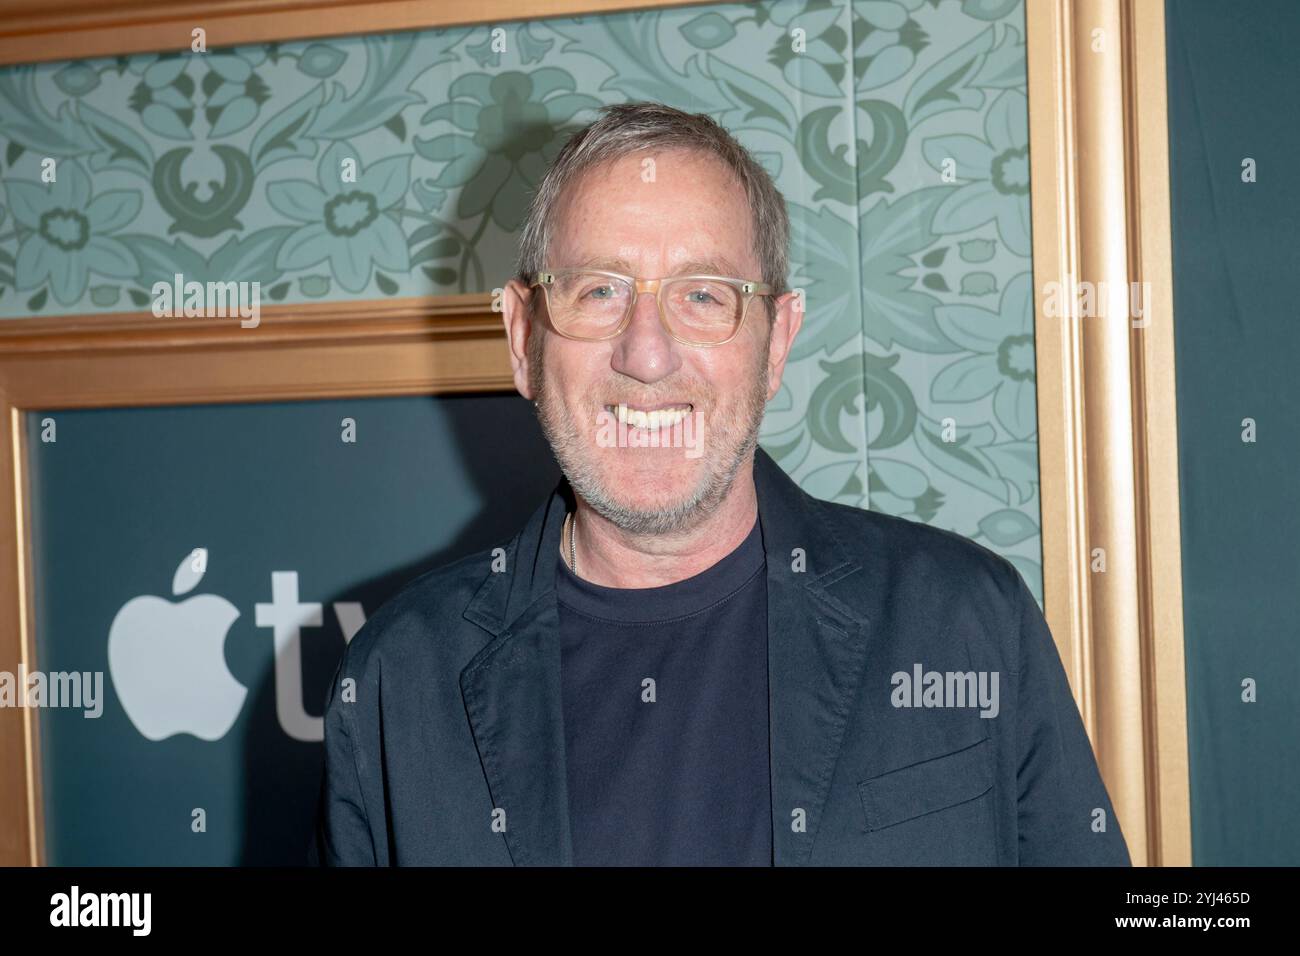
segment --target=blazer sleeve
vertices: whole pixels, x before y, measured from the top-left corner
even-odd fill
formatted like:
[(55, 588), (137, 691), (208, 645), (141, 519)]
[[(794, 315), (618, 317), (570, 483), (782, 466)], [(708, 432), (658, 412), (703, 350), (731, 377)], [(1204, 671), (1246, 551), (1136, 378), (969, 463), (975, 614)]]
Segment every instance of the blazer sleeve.
[(1020, 865), (1131, 866), (1128, 850), (1054, 641), (1042, 612), (1018, 573), (1014, 571), (1019, 605), (1019, 657), (1017, 726), (1019, 859)]
[(347, 656), (345, 652), (332, 680), (324, 716), (324, 769), (314, 832), (308, 850), (308, 864), (318, 866), (373, 866), (378, 863), (361, 791), (359, 771), (346, 709), (357, 705), (341, 699), (340, 688)]

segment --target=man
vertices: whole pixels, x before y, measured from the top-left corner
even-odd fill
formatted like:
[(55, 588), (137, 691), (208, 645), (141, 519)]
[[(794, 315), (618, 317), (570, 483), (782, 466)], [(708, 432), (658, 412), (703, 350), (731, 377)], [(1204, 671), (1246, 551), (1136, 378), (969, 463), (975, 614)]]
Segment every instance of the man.
[(532, 401), (566, 479), (506, 548), (477, 554), (422, 576), (383, 607), (350, 643), (331, 688), (325, 716), (326, 772), (313, 856), (331, 864), (666, 865), (1129, 864), (1127, 850), (1045, 621), (1012, 564), (962, 537), (912, 522), (816, 500), (802, 492), (756, 444), (765, 403), (775, 395), (803, 315), (798, 299), (786, 289), (788, 225), (783, 199), (761, 167), (713, 120), (653, 104), (615, 106), (568, 142), (539, 186), (522, 235), (518, 274), (505, 291), (504, 317), (517, 390)]

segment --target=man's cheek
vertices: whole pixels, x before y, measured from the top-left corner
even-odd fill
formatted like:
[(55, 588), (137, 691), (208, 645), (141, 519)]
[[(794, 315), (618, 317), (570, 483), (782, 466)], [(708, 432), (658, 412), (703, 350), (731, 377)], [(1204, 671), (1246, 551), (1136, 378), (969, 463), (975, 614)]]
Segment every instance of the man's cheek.
[(685, 417), (682, 423), (682, 443), (687, 459), (694, 460), (703, 456), (706, 447), (705, 438), (707, 432), (706, 417), (703, 411), (698, 410)]

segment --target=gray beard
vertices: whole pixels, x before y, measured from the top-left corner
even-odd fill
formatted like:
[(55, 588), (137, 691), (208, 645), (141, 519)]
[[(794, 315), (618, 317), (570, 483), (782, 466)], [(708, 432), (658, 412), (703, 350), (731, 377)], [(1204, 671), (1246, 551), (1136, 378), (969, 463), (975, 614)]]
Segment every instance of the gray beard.
[(751, 389), (734, 416), (719, 413), (715, 404), (715, 418), (737, 423), (718, 429), (710, 426), (705, 434), (719, 432), (714, 441), (706, 442), (705, 473), (690, 494), (680, 503), (661, 509), (636, 509), (621, 503), (601, 480), (589, 438), (547, 388), (539, 348), (533, 354), (530, 369), (539, 423), (561, 469), (575, 492), (602, 517), (629, 534), (654, 536), (687, 532), (709, 517), (726, 497), (742, 464), (749, 460), (756, 446), (766, 404), (766, 349), (753, 377)]

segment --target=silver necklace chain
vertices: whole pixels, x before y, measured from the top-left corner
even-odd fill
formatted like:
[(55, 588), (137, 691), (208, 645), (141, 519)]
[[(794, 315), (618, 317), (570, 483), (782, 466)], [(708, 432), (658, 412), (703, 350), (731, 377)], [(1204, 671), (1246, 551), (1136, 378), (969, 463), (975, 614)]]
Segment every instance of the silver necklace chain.
[(576, 527), (576, 511), (570, 515), (570, 532), (569, 537), (570, 567), (572, 572), (576, 575), (576, 545), (575, 541)]

